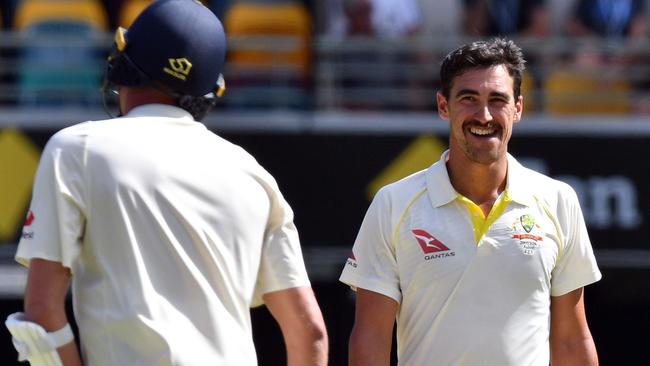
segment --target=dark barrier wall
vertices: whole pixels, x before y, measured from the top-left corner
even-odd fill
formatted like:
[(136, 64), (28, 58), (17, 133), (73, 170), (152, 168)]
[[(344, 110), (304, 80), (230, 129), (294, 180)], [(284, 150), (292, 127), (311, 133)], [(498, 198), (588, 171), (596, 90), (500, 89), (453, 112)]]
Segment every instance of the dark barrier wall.
[[(368, 187), (396, 157), (411, 145), (418, 136), (291, 134), (243, 134), (221, 133), (220, 135), (244, 147), (275, 176), (281, 189), (294, 210), (303, 241), (310, 246), (350, 246), (369, 203)], [(650, 141), (647, 137), (627, 138), (568, 137), (520, 136), (515, 135), (510, 143), (510, 152), (525, 165), (571, 184), (579, 195), (594, 247), (602, 249), (650, 249), (650, 240), (646, 240), (646, 234), (650, 232), (650, 167), (644, 161), (650, 154)], [(52, 132), (24, 131), (41, 149)], [(435, 139), (445, 146), (447, 136), (440, 136)], [(3, 180), (5, 175), (10, 178), (10, 172), (2, 172)], [(439, 156), (429, 158), (431, 162), (438, 160)]]
[[(589, 321), (598, 347), (602, 365), (625, 365), (650, 363), (645, 351), (647, 332), (650, 328), (650, 266), (645, 259), (650, 249), (650, 168), (643, 162), (650, 153), (650, 145), (646, 137), (606, 138), (596, 137), (571, 137), (517, 135), (516, 130), (509, 150), (525, 164), (571, 184), (579, 194), (593, 243), (604, 277), (602, 281), (587, 288), (586, 298)], [(294, 211), (305, 250), (313, 254), (307, 258), (311, 273), (327, 259), (331, 270), (313, 275), (314, 287), (324, 313), (330, 334), (332, 365), (345, 365), (347, 357), (347, 340), (353, 321), (353, 294), (336, 280), (345, 260), (345, 250), (351, 246), (369, 202), (368, 187), (399, 156), (417, 139), (416, 135), (310, 134), (293, 134), (220, 133), (224, 137), (246, 148), (273, 174)], [(253, 315), (256, 327), (255, 336), (261, 365), (280, 365), (284, 363), (283, 347), (279, 331), (265, 309), (255, 309)], [(0, 361), (8, 366), (15, 356), (6, 331), (0, 333)], [(25, 131), (36, 144), (42, 147), (51, 132)], [(0, 303), (3, 315), (20, 307), (20, 301), (6, 299)], [(446, 145), (446, 135), (436, 137), (441, 145)], [(332, 262), (331, 253), (343, 253)]]

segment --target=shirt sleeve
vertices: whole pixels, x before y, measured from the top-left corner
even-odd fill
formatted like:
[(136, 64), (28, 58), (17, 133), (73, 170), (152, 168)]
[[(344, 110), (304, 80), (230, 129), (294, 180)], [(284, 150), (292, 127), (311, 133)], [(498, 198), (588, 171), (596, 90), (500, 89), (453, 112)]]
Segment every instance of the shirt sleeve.
[(280, 192), (274, 180), (269, 177), (266, 186), (271, 202), (271, 208), (263, 246), (259, 272), (252, 303), (252, 307), (264, 304), (262, 297), (265, 293), (303, 286), (311, 286), (304, 262), (297, 229), (293, 221), (293, 211)]
[(560, 252), (556, 265), (552, 272), (551, 285), (551, 296), (560, 296), (579, 288), (600, 280), (602, 276), (598, 268), (591, 244), (582, 212), (575, 192), (571, 189), (570, 194), (563, 198), (562, 204), (566, 207), (563, 211), (565, 215), (564, 222), (567, 222), (564, 248)]
[(52, 137), (45, 147), (36, 173), (28, 215), (24, 225), (21, 239), (14, 259), (21, 264), (27, 266), (32, 258), (39, 258), (59, 262), (64, 266), (73, 269), (73, 263), (79, 255), (84, 228), (85, 219), (82, 195), (83, 181), (82, 163), (83, 155), (79, 146), (75, 146), (74, 137), (68, 136), (59, 132)]
[(390, 205), (385, 189), (381, 189), (378, 193), (369, 207), (365, 216), (351, 252), (340, 277), (340, 281), (348, 285), (354, 290), (361, 288), (382, 294), (400, 302), (402, 297), (399, 282), (398, 269), (394, 245), (391, 239), (392, 235)]

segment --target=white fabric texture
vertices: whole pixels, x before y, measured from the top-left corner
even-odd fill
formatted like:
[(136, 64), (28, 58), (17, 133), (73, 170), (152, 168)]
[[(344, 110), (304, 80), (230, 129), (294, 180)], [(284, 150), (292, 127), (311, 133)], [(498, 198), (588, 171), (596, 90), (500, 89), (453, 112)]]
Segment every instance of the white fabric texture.
[(5, 322), (6, 326), (12, 335), (12, 341), (18, 353), (18, 361), (29, 361), (31, 366), (63, 366), (62, 361), (57, 351), (58, 348), (74, 340), (74, 336), (69, 324), (58, 330), (53, 332), (47, 332), (41, 325), (29, 321), (25, 319), (24, 313), (20, 312), (16, 312), (9, 315)]
[(32, 218), (24, 229), (15, 259), (26, 266), (31, 258), (42, 258), (60, 262), (71, 269), (74, 310), (80, 334), (85, 365), (151, 365), (170, 364), (195, 365), (209, 363), (224, 365), (257, 365), (251, 331), (250, 306), (262, 305), (262, 295), (268, 292), (309, 285), (291, 209), (281, 194), (274, 179), (244, 150), (212, 133), (183, 110), (168, 105), (147, 105), (135, 108), (124, 117), (111, 120), (88, 122), (67, 128), (54, 135), (44, 150), (37, 173), (30, 210)]
[(445, 155), (429, 168), (381, 189), (369, 207), (340, 280), (354, 288), (360, 287), (392, 298), (399, 303), (397, 321), (398, 365), (522, 365), (549, 366), (550, 297), (562, 295), (601, 279), (575, 192), (567, 185), (523, 167), (512, 157), (508, 155), (508, 174), (506, 190), (511, 200), (504, 211), (488, 229), (477, 244), (470, 212), (459, 199), (449, 180), (445, 164)]

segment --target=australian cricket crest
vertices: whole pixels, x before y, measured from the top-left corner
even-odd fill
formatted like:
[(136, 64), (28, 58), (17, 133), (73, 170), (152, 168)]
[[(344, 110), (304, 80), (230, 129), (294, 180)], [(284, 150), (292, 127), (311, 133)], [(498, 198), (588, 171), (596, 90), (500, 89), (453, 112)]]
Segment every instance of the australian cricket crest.
[(535, 223), (534, 218), (529, 214), (525, 214), (520, 217), (520, 222), (523, 229), (528, 233), (530, 233), (534, 227)]
[(541, 228), (536, 222), (534, 217), (530, 214), (522, 214), (512, 225), (513, 234), (512, 239), (518, 239), (520, 248), (525, 255), (533, 255), (542, 243), (543, 239)]

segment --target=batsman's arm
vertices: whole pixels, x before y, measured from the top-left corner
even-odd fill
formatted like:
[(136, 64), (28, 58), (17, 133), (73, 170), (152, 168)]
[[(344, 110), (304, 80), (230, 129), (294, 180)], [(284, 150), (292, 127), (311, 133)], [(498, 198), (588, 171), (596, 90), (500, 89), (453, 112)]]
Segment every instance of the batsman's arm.
[[(65, 310), (65, 300), (71, 276), (70, 270), (57, 262), (35, 258), (30, 261), (24, 301), (24, 310), (26, 320), (39, 324), (48, 332), (63, 328), (68, 322)], [(72, 341), (58, 348), (59, 355), (65, 366), (75, 366), (82, 365), (81, 359), (76, 344)]]
[(324, 321), (319, 307), (311, 287), (297, 287), (263, 294), (263, 298), (267, 307), (280, 326), (286, 344), (288, 365), (293, 366), (309, 365), (318, 366), (326, 366), (328, 361), (328, 337)]
[(393, 330), (397, 312), (398, 304), (394, 299), (378, 293), (357, 287), (355, 318), (355, 323), (350, 337), (349, 348), (349, 366), (388, 366), (390, 362)]
[(598, 359), (595, 345), (588, 326), (586, 318), (583, 297), (583, 287), (561, 296), (551, 297), (551, 325), (550, 336), (551, 366), (575, 365), (598, 366)]

